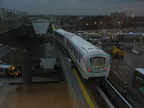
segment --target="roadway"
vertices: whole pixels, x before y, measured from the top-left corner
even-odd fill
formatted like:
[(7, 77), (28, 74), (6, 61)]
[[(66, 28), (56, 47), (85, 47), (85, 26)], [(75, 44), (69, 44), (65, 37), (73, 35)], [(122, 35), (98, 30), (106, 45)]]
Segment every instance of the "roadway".
[[(135, 107), (142, 108), (144, 104), (143, 103), (144, 99), (138, 92), (138, 88), (142, 87), (142, 85), (141, 85), (135, 81), (134, 74), (134, 68), (140, 67), (143, 68), (144, 66), (144, 62), (141, 61), (144, 61), (144, 52), (143, 54), (144, 50), (144, 48), (142, 45), (141, 48), (140, 47), (142, 53), (138, 55), (132, 52), (132, 50), (128, 49), (127, 51), (126, 49), (124, 50), (128, 53), (127, 54), (123, 56), (125, 57), (123, 59), (113, 58), (111, 59), (112, 65), (111, 65), (115, 70), (116, 71), (111, 71), (109, 77), (109, 78), (113, 83), (119, 90), (120, 91), (122, 92), (124, 89), (124, 82), (127, 82), (127, 92), (128, 90), (127, 98)], [(131, 46), (133, 45), (131, 42)]]

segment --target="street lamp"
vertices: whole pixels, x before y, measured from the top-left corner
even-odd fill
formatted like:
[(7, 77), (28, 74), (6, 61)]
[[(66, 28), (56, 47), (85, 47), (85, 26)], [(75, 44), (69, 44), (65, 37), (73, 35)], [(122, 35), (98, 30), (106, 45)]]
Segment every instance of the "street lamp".
[(119, 26), (121, 29), (121, 26), (123, 23), (124, 22), (118, 21)]
[(122, 24), (124, 23), (119, 21), (118, 24)]
[(90, 24), (86, 23), (87, 26)]

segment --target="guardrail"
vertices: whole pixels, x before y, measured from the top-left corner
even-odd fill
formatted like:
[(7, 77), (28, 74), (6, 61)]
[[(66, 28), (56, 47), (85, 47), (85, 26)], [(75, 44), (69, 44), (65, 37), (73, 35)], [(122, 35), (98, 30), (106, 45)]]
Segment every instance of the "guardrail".
[[(68, 73), (67, 75), (68, 71), (66, 71), (70, 69), (66, 69), (72, 67), (70, 66), (71, 62), (72, 61), (68, 61), (67, 59), (67, 65), (68, 63), (67, 67), (63, 64), (65, 64), (61, 54), (60, 52), (60, 60), (62, 62), (62, 66), (64, 68), (62, 68), (64, 72), (65, 70), (64, 74), (65, 72), (66, 81), (68, 86), (68, 90), (70, 94), (71, 100), (72, 98), (73, 107), (76, 108), (80, 108), (77, 101), (74, 91), (74, 89), (73, 89)], [(65, 58), (65, 60), (66, 60), (66, 59)]]
[(65, 55), (67, 54), (62, 53), (63, 51), (61, 53), (60, 49), (62, 50), (57, 44), (56, 46), (58, 47), (56, 47), (58, 55), (59, 55), (60, 63), (61, 63), (61, 67), (63, 71), (66, 81), (68, 89), (68, 93), (70, 94), (70, 97), (72, 101), (73, 105), (74, 108), (89, 108), (88, 104), (85, 98), (84, 99), (84, 95), (81, 90), (80, 86), (77, 81), (75, 76), (71, 68), (71, 59), (70, 59)]
[(0, 8), (0, 20), (12, 20), (21, 19), (27, 16), (27, 12), (15, 10), (10, 9)]
[[(134, 107), (125, 99), (115, 87), (106, 79), (105, 80), (106, 82), (112, 89), (120, 98), (126, 105), (127, 107), (132, 108)], [(124, 105), (123, 103), (122, 105)], [(118, 101), (118, 98), (117, 99)], [(119, 101), (119, 103), (120, 103), (120, 102)]]

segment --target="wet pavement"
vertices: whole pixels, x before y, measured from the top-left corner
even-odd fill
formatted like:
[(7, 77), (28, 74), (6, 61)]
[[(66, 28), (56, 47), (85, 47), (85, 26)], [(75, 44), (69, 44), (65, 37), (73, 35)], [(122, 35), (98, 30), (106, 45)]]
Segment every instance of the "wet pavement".
[(20, 85), (14, 85), (4, 86), (0, 88), (0, 108), (73, 108), (73, 106), (71, 102), (71, 100), (68, 94), (67, 85), (65, 84), (60, 84), (54, 83), (56, 84), (44, 84), (26, 85), (28, 86)]
[(126, 49), (127, 54), (126, 55), (125, 54), (123, 59), (121, 58), (111, 58), (111, 62), (112, 66), (116, 71), (110, 72), (109, 79), (114, 83), (115, 87), (116, 87), (122, 92), (124, 89), (124, 82), (127, 82), (127, 90), (128, 94), (126, 98), (137, 108), (143, 108), (144, 102), (143, 104), (144, 100), (144, 96), (143, 98), (138, 92), (138, 88), (142, 87), (142, 85), (137, 82), (136, 81), (134, 77), (134, 68), (144, 68), (144, 46), (142, 46), (141, 49), (141, 54), (136, 54), (132, 52), (132, 49)]
[(116, 74), (123, 80), (129, 83), (130, 84), (132, 84), (134, 80), (133, 75), (134, 77), (134, 68), (144, 68), (144, 61), (143, 63), (144, 59), (144, 49), (141, 54), (138, 54), (140, 55), (134, 53), (130, 50), (125, 51), (127, 52), (126, 56), (125, 54), (123, 59), (113, 58), (112, 61), (115, 68), (117, 68), (117, 70), (118, 70)]
[[(74, 107), (69, 96), (67, 85), (64, 81), (64, 77), (62, 72), (60, 69), (56, 70), (45, 70), (41, 68), (37, 69), (39, 70), (34, 71), (32, 78), (32, 84), (30, 85), (23, 85), (23, 81), (22, 77), (15, 77), (17, 78), (11, 77), (8, 78), (0, 77), (0, 108), (41, 108), (39, 107), (46, 108), (70, 108)], [(39, 66), (40, 62), (40, 58), (51, 57), (56, 57), (57, 55), (54, 50), (54, 48), (51, 43), (48, 43), (49, 39), (47, 38), (41, 38), (35, 39), (33, 38), (26, 42), (21, 41), (17, 40), (9, 41), (8, 44), (13, 46), (15, 47), (13, 48), (3, 56), (2, 55), (1, 61), (5, 62), (6, 63), (13, 64), (19, 66), (21, 66), (22, 60), (22, 49), (24, 48), (28, 48), (31, 52), (31, 54), (33, 58), (33, 65)]]

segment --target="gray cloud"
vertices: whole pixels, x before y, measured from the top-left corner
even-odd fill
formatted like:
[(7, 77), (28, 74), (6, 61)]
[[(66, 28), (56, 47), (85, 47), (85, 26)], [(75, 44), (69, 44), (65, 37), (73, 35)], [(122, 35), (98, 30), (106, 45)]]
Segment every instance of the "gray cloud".
[(21, 10), (29, 12), (31, 14), (60, 14), (77, 15), (108, 15), (112, 12), (121, 11), (135, 11), (136, 14), (140, 15), (144, 15), (144, 12), (143, 12), (140, 10), (144, 10), (143, 4), (144, 0), (0, 0), (0, 7), (4, 8), (8, 8), (17, 10)]

